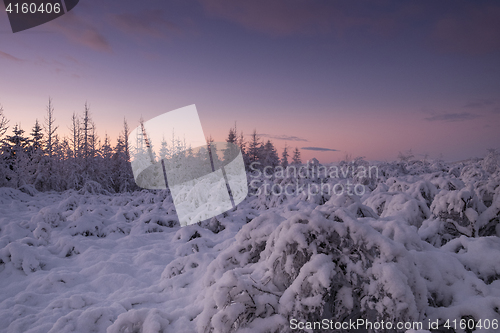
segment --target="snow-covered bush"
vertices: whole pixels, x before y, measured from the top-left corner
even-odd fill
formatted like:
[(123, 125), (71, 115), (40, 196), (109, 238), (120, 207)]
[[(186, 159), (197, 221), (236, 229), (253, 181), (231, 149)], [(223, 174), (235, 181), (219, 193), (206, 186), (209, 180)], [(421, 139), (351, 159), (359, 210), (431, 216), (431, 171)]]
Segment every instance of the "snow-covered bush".
[[(339, 321), (350, 318), (367, 318), (373, 321), (402, 319), (409, 320), (419, 320), (423, 317), (427, 294), (424, 281), (420, 276), (411, 256), (407, 250), (396, 242), (384, 238), (373, 228), (360, 222), (348, 211), (327, 204), (309, 214), (298, 214), (278, 224), (270, 236), (261, 225), (271, 217), (258, 218), (244, 226), (236, 238), (241, 240), (218, 257), (209, 268), (208, 299), (197, 326), (205, 332), (235, 332), (246, 327), (250, 328), (255, 320), (262, 321), (266, 319), (283, 330), (291, 318), (308, 321), (317, 321), (327, 317)], [(225, 272), (220, 277), (209, 271), (214, 266)], [(266, 227), (276, 226), (276, 216), (273, 223), (265, 223)]]
[(481, 236), (496, 236), (500, 237), (500, 197), (497, 196), (495, 201), (478, 217), (477, 223), (478, 235)]
[(495, 149), (489, 149), (488, 152), (487, 156), (483, 159), (482, 164), (483, 169), (487, 171), (488, 173), (492, 174), (498, 170), (500, 161), (500, 153)]
[(441, 245), (453, 238), (459, 237), (461, 235), (465, 235), (469, 237), (473, 237), (477, 236), (478, 228), (476, 224), (479, 216), (486, 208), (482, 202), (477, 197), (471, 186), (460, 190), (450, 191), (441, 191), (435, 198), (431, 206), (431, 210), (434, 217), (442, 221), (442, 226), (439, 232), (441, 235)]
[[(500, 320), (500, 170), (490, 173), (479, 159), (456, 164), (419, 162), (379, 164), (380, 178), (361, 195), (299, 193), (268, 195), (250, 195), (238, 206), (211, 219), (181, 228), (169, 190), (142, 191), (131, 194), (112, 194), (90, 182), (79, 191), (73, 190), (60, 193), (0, 188), (0, 332), (110, 332), (289, 333), (291, 320), (314, 322), (326, 319), (338, 322), (361, 319), (377, 322), (422, 322), (424, 331), (410, 330), (406, 332), (446, 332), (445, 322), (465, 320), (491, 324), (484, 332), (497, 332), (492, 323)], [(306, 177), (260, 177), (252, 194), (265, 186), (301, 185), (354, 181), (313, 175)], [(403, 330), (366, 330), (370, 333), (399, 333)], [(439, 329), (427, 331), (429, 321), (438, 323)], [(292, 331), (304, 333), (333, 331), (297, 329)], [(314, 161), (309, 168), (320, 168)], [(455, 333), (473, 332), (457, 329)]]

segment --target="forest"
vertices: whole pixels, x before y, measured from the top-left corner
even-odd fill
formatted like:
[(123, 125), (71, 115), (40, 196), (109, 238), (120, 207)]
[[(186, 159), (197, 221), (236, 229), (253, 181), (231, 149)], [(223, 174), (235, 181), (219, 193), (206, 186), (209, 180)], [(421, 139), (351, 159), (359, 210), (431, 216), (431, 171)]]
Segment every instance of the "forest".
[[(61, 136), (58, 132), (53, 101), (49, 98), (43, 123), (36, 119), (29, 132), (23, 129), (20, 124), (11, 125), (2, 106), (0, 104), (0, 187), (25, 188), (33, 188), (38, 191), (56, 191), (60, 192), (71, 189), (78, 190), (88, 186), (97, 186), (111, 193), (129, 192), (140, 189), (135, 184), (130, 162), (131, 153), (129, 142), (130, 127), (126, 119), (123, 119), (123, 127), (115, 144), (107, 134), (102, 138), (98, 135), (96, 125), (92, 118), (89, 104), (85, 103), (82, 115), (74, 113), (70, 119), (69, 136)], [(275, 167), (279, 165), (285, 167), (291, 164), (298, 165), (302, 163), (299, 148), (292, 149), (286, 145), (280, 155), (271, 140), (262, 141), (255, 129), (247, 138), (242, 131), (238, 135), (236, 125), (228, 133), (226, 141), (236, 144), (240, 147), (247, 170), (251, 163), (255, 162), (262, 168), (266, 166)], [(160, 158), (168, 158), (173, 149), (183, 145), (172, 138), (171, 142), (161, 141)], [(213, 142), (211, 135), (207, 140), (207, 145)], [(183, 147), (188, 154), (190, 147)]]

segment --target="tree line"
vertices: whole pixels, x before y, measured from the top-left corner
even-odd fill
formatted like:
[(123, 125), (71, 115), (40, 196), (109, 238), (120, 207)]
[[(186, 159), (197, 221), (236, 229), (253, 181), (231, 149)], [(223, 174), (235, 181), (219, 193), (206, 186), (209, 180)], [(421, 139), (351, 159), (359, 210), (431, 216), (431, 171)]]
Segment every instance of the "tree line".
[[(130, 131), (127, 121), (123, 120), (122, 130), (113, 146), (107, 133), (103, 138), (98, 137), (96, 125), (92, 119), (89, 104), (85, 103), (82, 115), (72, 113), (68, 136), (59, 136), (52, 99), (49, 98), (43, 123), (37, 119), (28, 134), (19, 124), (9, 127), (9, 121), (5, 116), (2, 106), (0, 104), (0, 187), (8, 187), (19, 188), (25, 186), (32, 186), (39, 191), (63, 191), (71, 189), (79, 190), (92, 181), (101, 185), (103, 189), (113, 193), (127, 192), (139, 189), (135, 183), (130, 162), (130, 155), (128, 138)], [(293, 153), (286, 144), (279, 158), (277, 150), (270, 140), (262, 141), (255, 129), (247, 141), (242, 131), (238, 136), (236, 126), (229, 130), (226, 141), (240, 146), (247, 171), (251, 163), (258, 167), (270, 166), (275, 167), (279, 165), (285, 167), (291, 164), (301, 164), (300, 150), (296, 147)], [(208, 146), (214, 140), (210, 137), (207, 141)]]
[[(286, 144), (281, 154), (281, 159), (279, 156), (277, 150), (271, 140), (262, 141), (255, 128), (250, 137), (250, 138), (247, 142), (242, 131), (238, 136), (236, 125), (230, 129), (227, 137), (226, 142), (232, 143), (240, 147), (247, 170), (250, 164), (254, 163), (254, 169), (263, 168), (266, 166), (276, 167), (280, 165), (286, 168), (289, 164), (298, 165), (302, 164), (300, 151), (296, 146), (293, 152), (290, 151), (290, 147)], [(213, 142), (211, 138), (207, 142)]]

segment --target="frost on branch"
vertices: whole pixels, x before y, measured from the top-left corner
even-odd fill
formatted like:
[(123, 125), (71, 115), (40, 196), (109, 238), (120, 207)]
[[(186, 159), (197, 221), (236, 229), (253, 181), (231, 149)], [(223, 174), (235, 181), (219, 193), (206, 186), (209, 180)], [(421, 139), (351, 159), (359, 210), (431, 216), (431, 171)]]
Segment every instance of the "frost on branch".
[[(262, 241), (244, 240), (227, 249), (209, 267), (208, 277), (215, 277), (209, 270), (215, 266), (225, 271), (219, 278), (209, 279), (205, 307), (198, 320), (198, 327), (208, 332), (235, 332), (244, 328), (250, 331), (255, 323), (270, 322), (271, 327), (282, 325), (290, 319), (313, 321), (329, 318), (339, 321), (360, 318), (374, 320), (420, 320), (428, 298), (425, 283), (420, 276), (413, 257), (402, 245), (384, 237), (369, 225), (359, 222), (353, 214), (343, 209), (336, 209), (330, 206), (315, 210), (309, 215), (300, 213), (280, 223), (265, 241), (265, 247), (258, 257), (250, 250), (262, 248)], [(262, 228), (263, 219), (256, 219), (244, 226), (241, 232), (248, 234)], [(256, 236), (253, 240), (264, 239)]]

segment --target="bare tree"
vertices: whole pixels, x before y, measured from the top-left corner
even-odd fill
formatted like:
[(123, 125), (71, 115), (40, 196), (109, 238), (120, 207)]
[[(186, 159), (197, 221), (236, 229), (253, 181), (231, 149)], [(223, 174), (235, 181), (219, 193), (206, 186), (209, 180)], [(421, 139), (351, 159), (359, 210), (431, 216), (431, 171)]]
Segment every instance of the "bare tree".
[(81, 129), (82, 133), (82, 141), (83, 139), (81, 150), (82, 148), (82, 153), (84, 158), (88, 158), (90, 154), (91, 135), (92, 127), (92, 122), (90, 116), (90, 108), (87, 102), (86, 101), (85, 105), (83, 117), (82, 121), (83, 121)]
[(78, 154), (80, 146), (80, 120), (77, 114), (73, 113), (71, 120), (72, 121), (70, 129), (71, 131), (72, 139), (71, 137), (71, 142), (73, 153), (73, 158), (75, 158), (80, 154)]
[(53, 149), (53, 145), (54, 141), (55, 133), (59, 126), (55, 126), (54, 109), (53, 107), (51, 98), (49, 96), (49, 99), (47, 109), (47, 116), (45, 119), (45, 129), (47, 136), (46, 146), (49, 157), (52, 157)]
[(124, 144), (126, 158), (129, 163), (130, 161), (129, 143), (128, 139), (130, 132), (130, 128), (129, 130), (128, 124), (125, 118), (124, 119), (123, 126)]
[[(155, 163), (155, 159), (152, 148), (152, 145), (147, 134), (144, 124), (144, 121), (142, 117), (141, 116), (140, 123), (143, 139), (146, 145), (150, 159), (151, 163), (153, 164)], [(125, 134), (123, 135), (126, 137), (127, 137)]]
[(4, 135), (8, 128), (8, 121), (5, 117), (3, 113), (3, 108), (0, 104), (0, 137)]
[(92, 120), (91, 122), (91, 133), (89, 139), (90, 149), (90, 157), (96, 157), (96, 156), (98, 152), (98, 141), (100, 141), (96, 131), (96, 126), (94, 122)]

